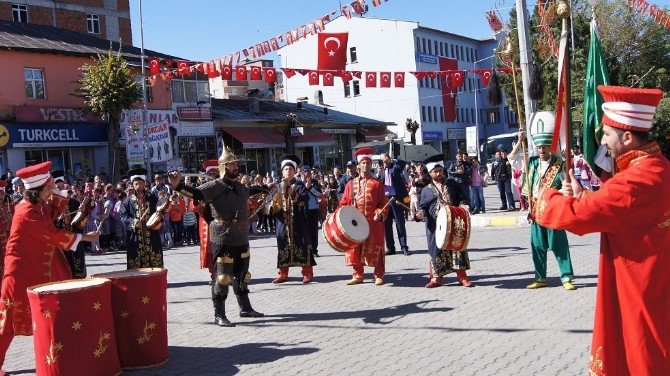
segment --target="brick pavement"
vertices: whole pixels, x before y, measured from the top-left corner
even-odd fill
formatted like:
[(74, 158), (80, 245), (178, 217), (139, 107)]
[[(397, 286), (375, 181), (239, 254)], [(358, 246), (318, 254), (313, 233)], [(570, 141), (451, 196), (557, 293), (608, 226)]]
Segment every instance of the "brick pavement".
[[(423, 224), (408, 223), (409, 245), (416, 252), (410, 257), (399, 255), (387, 257), (386, 286), (374, 286), (369, 274), (364, 285), (346, 286), (351, 270), (343, 264), (343, 257), (321, 241), (315, 283), (307, 285), (300, 284), (299, 269), (292, 269), (290, 282), (280, 285), (270, 284), (276, 273), (276, 250), (274, 238), (257, 238), (252, 241), (252, 304), (267, 315), (261, 319), (240, 319), (234, 296), (227, 303), (229, 318), (239, 325), (234, 328), (220, 328), (211, 324), (213, 317), (206, 271), (197, 269), (197, 251), (194, 246), (165, 251), (166, 265), (169, 269), (168, 310), (170, 340), (170, 362), (159, 368), (123, 373), (131, 375), (271, 375), (276, 374), (341, 375), (404, 374), (429, 375), (438, 374), (489, 375), (584, 374), (587, 366), (594, 307), (598, 241), (597, 235), (582, 237), (570, 236), (578, 290), (569, 292), (560, 287), (556, 262), (550, 257), (548, 268), (551, 288), (529, 291), (524, 287), (534, 276), (529, 248), (528, 228), (475, 228), (470, 242), (472, 269), (469, 273), (476, 287), (468, 289), (456, 285), (453, 275), (447, 278), (448, 286), (426, 290), (428, 257), (426, 252)], [(30, 375), (35, 371), (31, 337), (17, 337), (8, 353), (5, 370)], [(125, 268), (125, 254), (89, 256), (89, 274)]]

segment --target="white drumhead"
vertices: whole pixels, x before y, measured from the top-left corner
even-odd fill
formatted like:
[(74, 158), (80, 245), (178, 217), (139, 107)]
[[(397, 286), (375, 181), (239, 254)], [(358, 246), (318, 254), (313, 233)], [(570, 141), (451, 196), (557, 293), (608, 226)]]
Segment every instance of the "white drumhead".
[(166, 269), (158, 268), (144, 268), (140, 269), (125, 270), (105, 273), (103, 273), (94, 275), (94, 277), (115, 279), (122, 278), (144, 277), (145, 276), (154, 275), (162, 273)]
[(368, 220), (359, 210), (351, 206), (343, 206), (338, 212), (337, 221), (337, 225), (343, 229), (344, 234), (353, 240), (361, 242), (368, 238), (370, 231)]
[(89, 278), (91, 279), (86, 279), (68, 280), (60, 282), (41, 285), (30, 289), (36, 293), (45, 292), (66, 291), (73, 290), (77, 290), (90, 287), (95, 287), (103, 284), (109, 280), (101, 278)]
[(449, 233), (449, 225), (448, 208), (443, 207), (439, 209), (438, 214), (436, 220), (435, 241), (438, 248), (443, 248), (448, 239)]

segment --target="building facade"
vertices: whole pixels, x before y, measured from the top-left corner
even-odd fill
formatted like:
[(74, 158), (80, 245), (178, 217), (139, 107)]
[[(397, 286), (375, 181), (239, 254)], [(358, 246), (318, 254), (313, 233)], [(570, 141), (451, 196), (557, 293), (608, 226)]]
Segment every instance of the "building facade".
[[(81, 73), (79, 69), (83, 64), (91, 64), (96, 54), (105, 54), (109, 48), (109, 42), (90, 36), (81, 35), (68, 30), (36, 24), (23, 24), (11, 21), (0, 21), (0, 59), (5, 73), (0, 78), (0, 166), (3, 172), (7, 168), (14, 171), (25, 166), (49, 160), (54, 163), (54, 169), (58, 169), (96, 173), (102, 168), (108, 169), (108, 156), (107, 123), (102, 119), (86, 112), (81, 98), (75, 95)], [(173, 110), (173, 102), (169, 84), (159, 79), (154, 87), (148, 86), (148, 109), (153, 110)], [(141, 83), (139, 49), (131, 46), (123, 46), (123, 55)], [(175, 58), (152, 51), (145, 51), (148, 55)], [(125, 157), (125, 143), (122, 138), (119, 153)], [(122, 171), (128, 166), (114, 166)], [(112, 46), (118, 50), (118, 43)], [(124, 127), (120, 133), (124, 135)]]
[[(247, 98), (246, 91), (253, 89), (257, 89), (264, 98), (269, 99), (273, 98), (275, 94), (275, 83), (268, 83), (263, 80), (239, 80), (235, 71), (233, 68), (232, 76), (233, 80), (223, 80), (221, 76), (209, 79), (211, 97), (217, 99), (224, 99)], [(273, 60), (262, 59), (252, 61), (248, 60), (239, 64), (248, 67), (256, 66), (263, 67), (273, 67)]]
[[(459, 150), (465, 150), (466, 127), (477, 126), (480, 143), (490, 136), (515, 131), (516, 121), (504, 105), (493, 107), (486, 102), (486, 89), (482, 84), (480, 76), (470, 73), (456, 93), (450, 93), (440, 79), (427, 77), (420, 81), (408, 72), (419, 71), (490, 69), (496, 61), (492, 56), (497, 43), (494, 39), (480, 40), (424, 27), (415, 22), (355, 17), (351, 19), (339, 17), (326, 25), (326, 32), (348, 32), (347, 59), (346, 71), (405, 72), (404, 88), (367, 88), (364, 77), (345, 83), (337, 78), (333, 87), (310, 86), (307, 77), (298, 74), (289, 79), (284, 79), (281, 85), (282, 95), (288, 101), (295, 101), (298, 97), (323, 98), (323, 102), (340, 111), (397, 124), (390, 129), (408, 142), (411, 137), (405, 126), (406, 118), (416, 120), (420, 126), (416, 134), (417, 143), (431, 144), (436, 150), (444, 152), (449, 159)], [(317, 66), (317, 38), (308, 38), (282, 48), (279, 52), (282, 67), (312, 69)]]
[(52, 26), (90, 35), (99, 38), (115, 42), (121, 41), (123, 44), (132, 45), (131, 20), (128, 0), (0, 0), (0, 20)]

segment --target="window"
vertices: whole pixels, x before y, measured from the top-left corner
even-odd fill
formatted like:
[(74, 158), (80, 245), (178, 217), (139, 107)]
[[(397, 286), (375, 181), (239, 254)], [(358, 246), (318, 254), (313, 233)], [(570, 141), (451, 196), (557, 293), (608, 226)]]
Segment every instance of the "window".
[(462, 46), (460, 46), (460, 58), (458, 59), (463, 60), (465, 60), (464, 53), (464, 47)]
[(441, 122), (445, 122), (444, 114), (444, 110), (443, 107), (440, 107), (439, 111), (440, 113), (440, 120)]
[(471, 108), (470, 110), (471, 120), (471, 121), (475, 123), (478, 121), (475, 118), (475, 110)]
[(185, 172), (193, 173), (198, 172), (203, 161), (212, 158), (216, 158), (217, 154), (216, 141), (216, 137), (179, 137), (178, 140), (179, 156), (183, 162)]
[(431, 88), (433, 88), (434, 90), (435, 86), (435, 80), (434, 78), (430, 78)]
[(344, 86), (344, 96), (346, 97), (350, 97), (351, 95), (351, 91), (349, 82), (345, 82), (343, 86)]
[(444, 56), (444, 46), (443, 42), (440, 42), (439, 45), (439, 56)]
[(182, 80), (171, 80), (172, 95), (173, 103), (186, 103), (209, 102), (209, 83), (206, 81)]
[[(148, 77), (145, 78), (146, 89), (147, 103), (152, 103), (153, 101), (152, 88), (148, 80)], [(135, 79), (136, 82), (140, 91), (141, 91), (142, 85), (142, 76), (136, 76)]]
[(437, 107), (432, 107), (433, 113), (433, 118), (436, 123), (438, 118), (437, 115)]
[(25, 87), (26, 93), (26, 97), (29, 99), (45, 99), (45, 94), (44, 75), (42, 69), (24, 68)]
[(426, 44), (426, 39), (424, 38), (422, 38), (422, 52), (425, 53), (426, 53), (427, 49)]
[(354, 80), (356, 81), (353, 81), (353, 92), (354, 96), (359, 96), (360, 94), (360, 85), (358, 80)]
[(28, 23), (28, 10), (27, 5), (12, 4), (12, 11), (13, 21), (15, 22)]
[(428, 53), (432, 55), (433, 53), (432, 49), (432, 45), (431, 40), (428, 40)]
[(452, 43), (451, 48), (451, 53), (450, 57), (453, 58), (455, 58), (455, 50), (454, 52), (455, 47)]
[(493, 111), (489, 111), (487, 115), (488, 123), (491, 124), (498, 124), (499, 122), (499, 112), (496, 110), (491, 110)]
[(421, 106), (421, 118), (422, 122), (425, 122), (426, 120), (426, 108), (425, 106)]
[(417, 52), (421, 53), (422, 52), (421, 47), (421, 41), (419, 37), (416, 37), (416, 48)]
[(439, 77), (437, 80), (437, 88), (440, 89), (441, 89), (441, 85), (442, 77)]
[(438, 52), (438, 41), (436, 41), (438, 40), (434, 41), (434, 45), (435, 55), (436, 55), (440, 54)]
[(100, 34), (100, 24), (99, 15), (95, 14), (87, 14), (87, 21), (88, 33), (96, 34)]
[(432, 122), (433, 120), (431, 106), (428, 106), (427, 108), (428, 122)]
[(353, 63), (357, 63), (357, 56), (356, 47), (351, 47), (350, 50), (350, 62)]

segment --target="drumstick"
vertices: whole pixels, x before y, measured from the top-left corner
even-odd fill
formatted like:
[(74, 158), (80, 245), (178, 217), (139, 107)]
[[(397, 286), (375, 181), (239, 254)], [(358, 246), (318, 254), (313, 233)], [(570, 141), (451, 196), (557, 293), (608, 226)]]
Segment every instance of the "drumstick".
[(391, 203), (396, 201), (395, 197), (392, 198), (382, 207), (381, 212), (385, 211), (386, 209)]
[(396, 201), (396, 204), (400, 206), (406, 210), (409, 211), (411, 211), (411, 209), (403, 203), (399, 201)]

